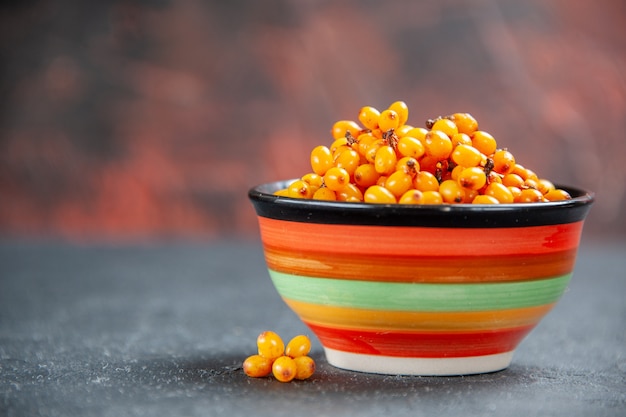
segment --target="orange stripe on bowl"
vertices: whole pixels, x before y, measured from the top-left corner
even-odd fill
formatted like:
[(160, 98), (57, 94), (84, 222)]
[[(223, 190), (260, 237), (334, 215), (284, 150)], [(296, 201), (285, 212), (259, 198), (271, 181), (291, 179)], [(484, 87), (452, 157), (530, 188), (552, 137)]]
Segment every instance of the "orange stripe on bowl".
[(380, 256), (416, 256), (438, 256), (463, 255), (488, 256), (518, 254), (537, 254), (576, 249), (578, 245), (583, 223), (579, 222), (557, 225), (507, 228), (440, 228), (389, 226), (369, 226), (309, 223), (277, 220), (258, 216), (261, 235), (264, 245), (275, 248), (284, 248), (305, 253), (310, 250), (318, 250), (323, 248), (325, 252), (372, 254)]
[(386, 255), (354, 253), (335, 253), (314, 249), (305, 252), (295, 249), (268, 246), (263, 246), (268, 268), (281, 272), (312, 277), (366, 280), (366, 281), (452, 283), (459, 282), (501, 282), (530, 280), (563, 275), (571, 272), (574, 268), (576, 256), (576, 249), (528, 255), (491, 255), (477, 256), (470, 254), (463, 256), (446, 256), (434, 257)]
[(554, 303), (539, 306), (492, 311), (441, 312), (401, 311), (374, 310), (331, 306), (304, 302), (288, 299), (284, 300), (302, 320), (319, 326), (349, 329), (366, 329), (382, 332), (390, 330), (403, 331), (428, 331), (437, 333), (466, 331), (493, 330), (536, 325), (547, 312), (553, 308)]

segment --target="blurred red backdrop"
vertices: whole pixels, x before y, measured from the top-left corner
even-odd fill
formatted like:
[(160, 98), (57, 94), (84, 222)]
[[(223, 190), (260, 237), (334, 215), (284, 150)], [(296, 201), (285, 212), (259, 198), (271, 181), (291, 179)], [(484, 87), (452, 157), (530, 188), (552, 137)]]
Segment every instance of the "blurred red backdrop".
[(586, 234), (605, 237), (626, 236), (626, 227), (621, 219), (625, 205), (626, 155), (626, 3), (620, 0), (568, 2), (564, 0), (534, 1), (339, 1), (149, 1), (73, 2), (56, 0), (25, 2), (0, 6), (0, 235), (79, 239), (210, 238), (256, 235), (256, 220), (246, 190), (257, 183), (299, 176), (308, 170), (308, 153), (314, 145), (329, 142), (329, 130), (335, 120), (356, 117), (361, 105), (383, 108), (397, 99), (408, 102), (411, 124), (420, 125), (428, 118), (458, 111), (469, 112), (525, 165), (553, 181), (594, 190), (598, 198), (587, 223)]

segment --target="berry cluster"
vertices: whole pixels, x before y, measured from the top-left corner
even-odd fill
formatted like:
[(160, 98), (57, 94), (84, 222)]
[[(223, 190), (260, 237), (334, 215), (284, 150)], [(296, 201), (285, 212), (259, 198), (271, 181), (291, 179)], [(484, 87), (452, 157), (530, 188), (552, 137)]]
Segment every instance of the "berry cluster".
[(340, 120), (333, 125), (332, 134), (334, 140), (329, 147), (322, 145), (315, 147), (310, 153), (311, 171), (275, 193), (280, 196), (320, 200), (394, 204), (427, 204), (460, 203), (493, 204), (528, 203), (563, 200), (572, 198), (565, 190), (558, 189), (549, 180), (538, 177), (536, 173), (516, 162), (514, 155), (506, 149), (499, 148), (492, 134), (478, 129), (478, 122), (468, 113), (458, 113), (427, 120), (424, 127), (414, 127), (408, 123), (408, 107), (403, 101), (397, 101), (381, 112), (370, 106), (363, 107), (358, 114), (360, 124), (352, 120)]
[(272, 373), (277, 380), (281, 382), (289, 382), (294, 379), (303, 380), (309, 378), (315, 372), (315, 362), (308, 354), (311, 348), (311, 343), (309, 338), (304, 335), (299, 335), (290, 340), (286, 347), (282, 339), (277, 333), (270, 331), (265, 331), (258, 336), (257, 340), (258, 354), (250, 356), (243, 361), (243, 369), (246, 374), (251, 377), (264, 377)]

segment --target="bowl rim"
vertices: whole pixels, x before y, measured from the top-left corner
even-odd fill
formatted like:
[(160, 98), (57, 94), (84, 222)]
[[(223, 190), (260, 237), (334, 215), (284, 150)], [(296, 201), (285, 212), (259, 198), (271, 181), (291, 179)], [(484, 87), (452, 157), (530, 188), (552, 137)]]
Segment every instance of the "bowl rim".
[(324, 201), (308, 199), (299, 199), (275, 195), (274, 192), (285, 187), (295, 179), (268, 182), (249, 188), (248, 195), (259, 216), (282, 220), (289, 220), (316, 223), (378, 225), (423, 226), (442, 225), (460, 227), (491, 227), (549, 225), (576, 222), (584, 219), (595, 199), (593, 192), (570, 186), (555, 184), (556, 188), (562, 188), (571, 194), (573, 199), (551, 202), (499, 204), (473, 204), (469, 203), (425, 205), (383, 204), (355, 202)]

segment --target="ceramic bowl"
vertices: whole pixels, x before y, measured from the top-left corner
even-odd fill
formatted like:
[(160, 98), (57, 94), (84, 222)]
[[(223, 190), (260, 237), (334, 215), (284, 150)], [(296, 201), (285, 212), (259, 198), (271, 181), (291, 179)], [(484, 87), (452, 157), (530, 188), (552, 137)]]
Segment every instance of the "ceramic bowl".
[(499, 371), (509, 366), (516, 348), (524, 338), (553, 307), (568, 285), (573, 272), (584, 220), (593, 202), (593, 194), (577, 189), (560, 186), (570, 192), (572, 199), (558, 202), (506, 205), (386, 205), (305, 200), (274, 196), (274, 191), (286, 187), (290, 180), (257, 186), (249, 191), (249, 197), (256, 210), (265, 257), (272, 282), (282, 298), (320, 340), (329, 364), (340, 368), (371, 373), (425, 375), (461, 375)]

